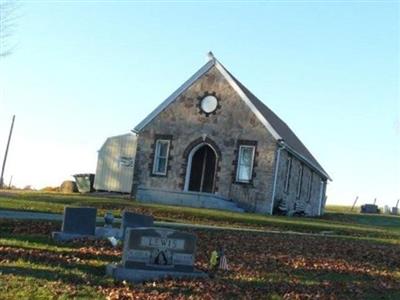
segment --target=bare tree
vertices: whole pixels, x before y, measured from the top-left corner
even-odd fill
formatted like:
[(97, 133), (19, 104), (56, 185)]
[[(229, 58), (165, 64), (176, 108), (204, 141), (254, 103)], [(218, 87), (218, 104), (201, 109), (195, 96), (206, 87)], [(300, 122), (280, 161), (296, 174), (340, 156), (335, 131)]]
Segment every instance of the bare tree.
[(17, 0), (0, 0), (0, 58), (11, 54), (15, 46), (12, 41), (11, 38), (15, 31), (16, 23), (16, 18)]

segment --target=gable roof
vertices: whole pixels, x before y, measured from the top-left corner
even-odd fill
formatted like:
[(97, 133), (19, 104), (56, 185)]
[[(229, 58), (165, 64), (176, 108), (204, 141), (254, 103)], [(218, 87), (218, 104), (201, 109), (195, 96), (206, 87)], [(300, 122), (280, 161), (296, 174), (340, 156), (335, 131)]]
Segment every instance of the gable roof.
[(266, 118), (281, 138), (284, 143), (289, 147), (289, 151), (293, 150), (306, 159), (316, 168), (320, 170), (326, 177), (330, 179), (329, 175), (326, 172), (306, 147), (296, 135), (285, 122), (281, 119), (270, 109), (250, 91), (238, 80), (234, 76), (229, 73), (233, 79), (243, 91), (261, 114)]
[(170, 96), (163, 102), (140, 123), (134, 128), (133, 132), (138, 133), (160, 113), (170, 105), (173, 101), (193, 84), (203, 75), (207, 72), (214, 66), (219, 70), (228, 82), (241, 98), (249, 107), (259, 120), (279, 143), (285, 147), (288, 151), (292, 153), (320, 174), (327, 179), (331, 179), (327, 173), (310, 152), (285, 122), (281, 119), (260, 100), (252, 93), (238, 80), (211, 54), (209, 54), (210, 60)]
[(135, 141), (137, 139), (137, 135), (134, 133), (130, 132), (130, 133), (123, 134), (107, 137), (100, 148), (97, 152), (101, 152), (107, 144), (108, 143), (113, 140), (123, 139), (126, 138), (131, 139)]
[(165, 109), (180, 95), (186, 90), (203, 75), (209, 71), (215, 64), (215, 60), (210, 60), (185, 82), (175, 91), (157, 107), (143, 120), (132, 130), (135, 133), (139, 133), (148, 124), (160, 113)]

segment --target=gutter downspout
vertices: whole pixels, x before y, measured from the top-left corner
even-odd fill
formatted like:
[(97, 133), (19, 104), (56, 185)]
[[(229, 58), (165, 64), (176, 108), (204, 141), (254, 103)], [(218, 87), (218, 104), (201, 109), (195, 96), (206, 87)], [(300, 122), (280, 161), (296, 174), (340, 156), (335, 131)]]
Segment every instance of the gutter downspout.
[(277, 154), (276, 165), (275, 170), (273, 187), (272, 194), (271, 207), (270, 211), (270, 215), (273, 215), (274, 203), (275, 196), (276, 192), (277, 179), (279, 166), (280, 160), (280, 156), (281, 150), (285, 149), (285, 146), (281, 144), (278, 144)]

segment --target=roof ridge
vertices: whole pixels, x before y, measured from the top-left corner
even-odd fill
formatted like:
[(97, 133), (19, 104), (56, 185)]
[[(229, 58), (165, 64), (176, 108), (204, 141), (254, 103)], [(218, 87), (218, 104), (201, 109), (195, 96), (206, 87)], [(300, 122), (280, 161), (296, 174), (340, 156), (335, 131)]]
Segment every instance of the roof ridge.
[(322, 175), (329, 179), (329, 176), (316, 159), (291, 129), (287, 123), (285, 122), (229, 72), (217, 59), (211, 52), (208, 55), (208, 61), (195, 73), (157, 107), (141, 122), (131, 131), (138, 133), (161, 112), (165, 109), (196, 81), (213, 67), (215, 66), (224, 77), (239, 96), (248, 106), (255, 115), (277, 141), (281, 141), (286, 145), (288, 150), (295, 154)]

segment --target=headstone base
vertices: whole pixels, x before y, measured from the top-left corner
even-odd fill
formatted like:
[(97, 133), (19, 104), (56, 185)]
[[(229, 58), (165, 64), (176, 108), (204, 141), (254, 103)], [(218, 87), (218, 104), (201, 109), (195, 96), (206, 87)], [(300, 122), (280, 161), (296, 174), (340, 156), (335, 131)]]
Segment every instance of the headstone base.
[(124, 280), (135, 283), (138, 283), (149, 280), (159, 280), (169, 278), (208, 278), (207, 274), (201, 271), (195, 269), (193, 272), (180, 272), (169, 270), (154, 270), (132, 269), (125, 268), (118, 264), (109, 264), (106, 268), (106, 274), (118, 280)]
[(96, 227), (95, 233), (96, 237), (104, 238), (113, 237), (119, 238), (120, 236), (120, 230), (119, 228), (105, 227)]
[(120, 230), (119, 228), (97, 227), (96, 226), (95, 235), (86, 235), (74, 233), (67, 233), (60, 231), (56, 232), (52, 232), (52, 238), (57, 241), (69, 241), (75, 239), (85, 238), (90, 239), (100, 239), (104, 238), (113, 237), (119, 238), (120, 234)]
[(93, 239), (96, 237), (92, 235), (75, 234), (73, 233), (67, 233), (60, 231), (58, 232), (52, 232), (52, 238), (56, 241), (62, 242), (69, 241), (75, 239), (87, 238), (88, 239)]

